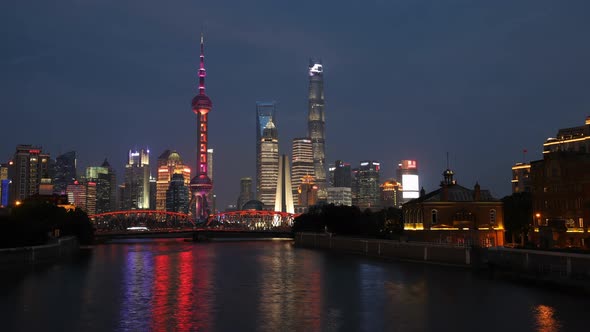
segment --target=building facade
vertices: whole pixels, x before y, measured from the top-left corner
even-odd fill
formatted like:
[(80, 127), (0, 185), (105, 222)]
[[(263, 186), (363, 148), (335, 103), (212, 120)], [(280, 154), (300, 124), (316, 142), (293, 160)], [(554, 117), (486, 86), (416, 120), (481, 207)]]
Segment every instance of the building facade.
[(585, 120), (585, 124), (581, 126), (559, 129), (559, 130), (555, 138), (548, 138), (543, 145), (543, 154), (548, 154), (554, 152), (566, 151), (571, 152), (590, 153), (590, 115)]
[(123, 203), (123, 210), (150, 209), (150, 181), (149, 150), (140, 149), (142, 150), (130, 150), (128, 156), (128, 161), (125, 167), (125, 185)]
[(115, 210), (115, 208), (111, 200), (112, 186), (111, 179), (108, 167), (102, 166), (92, 166), (86, 168), (86, 181), (89, 181), (95, 183), (96, 189), (96, 198), (95, 207), (96, 213), (103, 213)]
[(8, 176), (8, 173), (9, 163), (4, 163), (0, 164), (0, 207), (7, 207), (9, 203), (9, 197), (11, 181)]
[(292, 173), (291, 177), (292, 183), (292, 190), (294, 194), (296, 194), (300, 184), (302, 183), (302, 179), (306, 176), (310, 176), (314, 177), (314, 165), (312, 145), (311, 139), (307, 138), (295, 138), (292, 142)]
[(531, 192), (531, 184), (530, 171), (531, 167), (530, 163), (516, 163), (512, 168), (512, 178), (511, 182), (512, 186), (512, 193)]
[(390, 207), (401, 208), (403, 200), (402, 199), (402, 185), (395, 179), (391, 179), (386, 181), (380, 185), (381, 193), (381, 206), (385, 208)]
[(73, 183), (73, 181), (77, 179), (77, 169), (76, 171), (77, 164), (76, 151), (71, 151), (60, 155), (56, 157), (54, 168), (54, 176), (53, 178), (54, 192), (59, 195), (64, 195), (66, 190), (67, 185)]
[(259, 201), (261, 198), (260, 193), (261, 187), (260, 178), (262, 163), (261, 144), (263, 137), (265, 129), (269, 122), (276, 121), (276, 102), (257, 102), (256, 105), (256, 175), (254, 180), (255, 184), (256, 196)]
[(327, 200), (327, 194), (326, 170), (325, 157), (325, 124), (324, 101), (324, 89), (323, 66), (321, 62), (314, 61), (310, 61), (309, 69), (308, 73), (309, 77), (308, 106), (308, 136), (311, 140), (312, 144), (314, 167), (314, 175), (318, 189), (318, 196), (319, 200)]
[(318, 204), (318, 188), (315, 182), (315, 179), (310, 175), (305, 175), (302, 180), (298, 187), (297, 196), (298, 200), (297, 201), (298, 211), (306, 212), (309, 207)]
[[(167, 210), (167, 192), (169, 188), (170, 182), (174, 174), (181, 174), (185, 185), (188, 188), (191, 178), (191, 171), (189, 167), (184, 164), (180, 155), (176, 151), (166, 150), (159, 156), (157, 164), (158, 165), (156, 185), (156, 201), (155, 210)], [(191, 200), (189, 191), (187, 199)]]
[(348, 206), (352, 206), (352, 192), (350, 187), (332, 187), (328, 189), (328, 204), (341, 205)]
[(166, 192), (165, 209), (166, 211), (171, 212), (189, 213), (190, 192), (185, 176), (181, 173), (173, 173), (170, 180), (168, 184), (168, 188)]
[(354, 184), (353, 188), (357, 191), (353, 196), (353, 205), (357, 206), (361, 209), (375, 209), (380, 207), (381, 200), (380, 195), (380, 163), (376, 161), (361, 161), (360, 166), (355, 174)]
[(350, 163), (344, 162), (341, 160), (336, 160), (334, 167), (333, 183), (333, 187), (344, 187), (351, 188), (352, 184), (352, 174), (351, 167)]
[(41, 180), (44, 175), (49, 174), (49, 169), (50, 159), (49, 154), (43, 153), (41, 147), (37, 147), (30, 145), (18, 145), (12, 161), (9, 162), (8, 173), (8, 177), (12, 182), (10, 186), (10, 195), (9, 204), (13, 204), (24, 201), (28, 197), (38, 194)]
[(261, 138), (260, 153), (261, 161), (259, 173), (257, 174), (260, 184), (257, 198), (265, 205), (265, 209), (274, 210), (278, 175), (279, 169), (278, 132), (272, 120), (270, 120), (264, 130), (262, 140)]
[(241, 210), (245, 203), (246, 203), (254, 199), (254, 195), (252, 189), (252, 178), (248, 177), (245, 177), (240, 179), (240, 194), (237, 201), (237, 205), (236, 206), (238, 210)]
[(441, 188), (432, 192), (424, 194), (418, 198), (411, 200), (403, 205), (404, 224), (405, 234), (409, 239), (415, 241), (438, 242), (453, 244), (482, 246), (484, 247), (504, 245), (504, 228), (503, 205), (501, 201), (493, 197), (488, 190), (482, 190), (477, 182), (473, 190), (458, 185), (454, 178), (454, 173), (448, 168), (443, 174), (444, 179), (441, 183)]

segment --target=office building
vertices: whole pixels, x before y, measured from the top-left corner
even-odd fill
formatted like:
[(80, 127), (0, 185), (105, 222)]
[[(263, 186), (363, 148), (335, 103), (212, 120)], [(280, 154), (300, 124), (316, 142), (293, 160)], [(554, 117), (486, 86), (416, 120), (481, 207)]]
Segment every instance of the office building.
[(115, 202), (112, 197), (114, 191), (112, 178), (113, 172), (105, 158), (105, 162), (100, 166), (91, 166), (86, 168), (86, 181), (95, 183), (96, 189), (96, 198), (95, 207), (96, 213), (103, 213), (113, 211), (115, 210)]
[(261, 144), (263, 137), (265, 129), (269, 122), (276, 121), (276, 102), (257, 102), (256, 105), (256, 175), (255, 180), (256, 196), (259, 201), (261, 198), (260, 193), (261, 185), (261, 181), (260, 177), (262, 164), (261, 157)]
[(254, 199), (254, 195), (252, 191), (252, 178), (248, 177), (245, 177), (240, 179), (240, 194), (237, 201), (237, 205), (236, 206), (239, 211), (243, 208), (244, 204)]
[(313, 153), (311, 139), (307, 138), (295, 138), (292, 142), (292, 173), (291, 177), (292, 183), (292, 190), (294, 194), (296, 194), (300, 184), (302, 183), (302, 179), (306, 176), (314, 177), (314, 168)]
[(298, 213), (302, 212), (306, 212), (310, 206), (316, 205), (318, 202), (318, 187), (315, 182), (315, 179), (310, 175), (305, 175), (302, 180), (298, 187), (297, 195), (298, 201), (297, 200)]
[(289, 160), (287, 155), (283, 154), (279, 159), (278, 174), (278, 178), (276, 188), (274, 211), (290, 213), (294, 213), (294, 206), (292, 189), (290, 176), (291, 176), (289, 165)]
[(321, 62), (311, 60), (309, 66), (308, 117), (308, 135), (312, 142), (313, 157), (314, 165), (314, 175), (318, 189), (318, 200), (327, 200), (327, 192), (325, 156), (325, 125), (324, 102), (324, 91), (323, 66)]
[(279, 169), (278, 132), (271, 118), (265, 127), (261, 141), (260, 150), (260, 167), (259, 172), (257, 175), (259, 182), (258, 200), (264, 204), (266, 209), (270, 210), (274, 209), (278, 176)]
[(56, 157), (54, 167), (53, 183), (54, 187), (54, 192), (59, 195), (64, 195), (66, 190), (67, 185), (71, 184), (77, 177), (77, 172), (76, 168), (77, 166), (76, 151), (71, 151), (60, 155)]
[(150, 209), (150, 178), (149, 155), (149, 150), (140, 149), (142, 150), (129, 150), (128, 161), (125, 167), (125, 183), (124, 198), (123, 198), (125, 210), (143, 209)]
[(396, 175), (398, 181), (401, 181), (402, 187), (402, 203), (406, 202), (412, 199), (419, 197), (420, 191), (418, 169), (416, 160), (402, 160), (398, 165), (397, 173)]
[(194, 219), (197, 221), (206, 221), (211, 211), (210, 201), (208, 200), (209, 194), (213, 189), (213, 185), (212, 181), (209, 177), (208, 146), (209, 131), (208, 120), (209, 114), (212, 109), (212, 102), (205, 92), (205, 82), (206, 72), (204, 62), (204, 37), (201, 33), (200, 53), (199, 84), (199, 92), (193, 99), (191, 104), (193, 112), (197, 115), (197, 137), (198, 141), (197, 152), (197, 168), (194, 176), (190, 183), (190, 187), (192, 196), (191, 200), (190, 209)]
[(336, 160), (334, 165), (333, 178), (333, 187), (343, 187), (352, 188), (352, 174), (351, 167), (350, 163), (343, 162), (342, 160)]
[(527, 192), (531, 192), (531, 182), (530, 173), (531, 167), (530, 163), (516, 163), (512, 168), (512, 181), (511, 179), (512, 187), (512, 193)]
[(375, 209), (380, 207), (381, 200), (380, 199), (380, 191), (379, 187), (380, 183), (380, 163), (376, 161), (361, 161), (360, 165), (355, 174), (354, 184), (353, 188), (356, 192), (353, 196), (353, 204), (362, 209)]
[(186, 179), (182, 173), (173, 173), (171, 178), (169, 182), (169, 186), (166, 192), (165, 211), (172, 212), (189, 213), (189, 205), (190, 191), (188, 185), (187, 187)]
[(328, 193), (328, 204), (340, 205), (347, 206), (352, 206), (352, 192), (350, 187), (330, 187), (327, 189)]
[(18, 145), (12, 161), (9, 163), (8, 172), (8, 178), (13, 182), (10, 186), (10, 193), (9, 204), (14, 204), (18, 201), (21, 202), (28, 197), (38, 194), (41, 178), (49, 174), (49, 167), (50, 159), (49, 155), (43, 153), (41, 147), (37, 147), (30, 145)]
[(76, 180), (72, 183), (66, 187), (66, 194), (68, 198), (68, 202), (79, 208), (85, 212), (89, 215), (93, 215), (97, 213), (96, 209), (97, 197), (97, 190), (96, 183), (92, 181), (80, 181)]
[(380, 185), (381, 193), (381, 206), (385, 208), (390, 207), (400, 208), (402, 205), (402, 185), (395, 179), (391, 179), (386, 181)]
[(555, 152), (561, 152), (565, 151), (569, 152), (590, 153), (590, 115), (585, 120), (585, 124), (581, 126), (559, 129), (555, 138), (548, 138), (543, 145), (543, 154), (547, 154)]
[[(166, 150), (159, 156), (157, 164), (158, 164), (156, 186), (156, 201), (155, 210), (166, 210), (167, 202), (167, 192), (170, 186), (170, 182), (174, 174), (181, 174), (184, 180), (184, 184), (188, 188), (190, 184), (191, 176), (191, 171), (189, 167), (184, 164), (181, 157), (177, 151)], [(190, 189), (189, 191), (188, 198), (190, 200)]]

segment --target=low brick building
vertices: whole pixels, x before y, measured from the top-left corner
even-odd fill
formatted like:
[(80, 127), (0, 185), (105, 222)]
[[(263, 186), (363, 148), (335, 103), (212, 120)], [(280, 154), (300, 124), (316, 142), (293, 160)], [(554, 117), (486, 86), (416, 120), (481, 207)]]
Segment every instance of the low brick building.
[(439, 242), (461, 244), (472, 244), (478, 246), (502, 246), (504, 241), (503, 203), (492, 196), (488, 190), (482, 190), (477, 182), (472, 190), (457, 184), (453, 178), (454, 174), (449, 168), (443, 174), (444, 179), (439, 189), (429, 193), (422, 192), (420, 197), (412, 200), (403, 205), (404, 225), (405, 233), (408, 239), (414, 241)]

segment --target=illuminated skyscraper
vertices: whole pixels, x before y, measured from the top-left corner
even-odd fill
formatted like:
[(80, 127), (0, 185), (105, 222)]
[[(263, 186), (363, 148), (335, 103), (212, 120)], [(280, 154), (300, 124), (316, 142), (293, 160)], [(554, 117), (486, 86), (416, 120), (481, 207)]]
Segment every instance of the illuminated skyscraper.
[(149, 154), (149, 150), (145, 150), (130, 150), (129, 155), (128, 162), (125, 167), (125, 186), (123, 204), (124, 209), (150, 209), (150, 181)]
[(347, 163), (340, 160), (336, 160), (334, 167), (334, 172), (333, 187), (344, 187), (351, 188), (352, 184), (352, 176), (351, 167), (350, 163)]
[[(190, 168), (184, 165), (180, 155), (175, 151), (166, 150), (158, 157), (158, 165), (156, 187), (156, 203), (155, 210), (166, 210), (167, 204), (167, 193), (171, 179), (174, 174), (180, 174), (184, 180), (184, 184), (188, 190), (191, 178), (190, 177)], [(190, 193), (188, 193), (187, 199), (190, 199)]]
[(355, 174), (354, 184), (353, 188), (358, 191), (353, 197), (353, 204), (362, 209), (369, 208), (375, 208), (380, 206), (380, 195), (379, 184), (380, 163), (376, 161), (362, 161), (358, 170)]
[(261, 200), (261, 191), (260, 193), (261, 185), (261, 180), (260, 176), (261, 170), (261, 144), (265, 129), (268, 123), (273, 120), (276, 120), (275, 114), (276, 110), (276, 102), (257, 102), (256, 105), (256, 175), (255, 180), (256, 196), (258, 200)]
[(257, 175), (260, 183), (259, 196), (259, 200), (264, 204), (266, 209), (274, 209), (279, 167), (278, 138), (278, 133), (274, 124), (271, 119), (264, 129), (260, 147), (261, 153), (260, 151), (261, 162), (260, 169)]
[(31, 145), (18, 145), (12, 162), (9, 166), (8, 171), (8, 176), (12, 181), (10, 188), (11, 193), (10, 195), (9, 204), (13, 204), (17, 201), (21, 201), (30, 196), (38, 194), (41, 178), (46, 176), (49, 172), (49, 155), (42, 153), (41, 147), (35, 147)]
[(289, 163), (287, 155), (284, 154), (280, 157), (278, 171), (278, 178), (276, 187), (275, 202), (274, 211), (292, 213), (294, 213), (294, 206), (289, 167)]
[(204, 64), (204, 37), (201, 33), (200, 54), (199, 83), (199, 94), (192, 99), (192, 110), (197, 116), (197, 135), (198, 141), (197, 168), (195, 177), (192, 179), (190, 184), (192, 196), (192, 201), (190, 209), (193, 214), (195, 220), (205, 221), (208, 217), (210, 212), (210, 204), (208, 201), (208, 195), (213, 189), (213, 184), (209, 177), (208, 162), (208, 115), (212, 108), (212, 104), (211, 99), (205, 94), (205, 82), (206, 72)]
[(165, 211), (172, 212), (189, 213), (189, 202), (190, 192), (188, 187), (186, 184), (186, 178), (180, 173), (175, 173), (171, 176), (171, 180), (169, 182), (169, 186), (166, 192), (165, 207)]
[(326, 181), (325, 148), (325, 128), (323, 74), (323, 65), (319, 62), (310, 61), (309, 70), (309, 84), (308, 107), (308, 134), (312, 143), (314, 167), (314, 174), (318, 188), (318, 200), (327, 200)]
[(67, 185), (72, 183), (77, 177), (76, 170), (76, 151), (71, 151), (56, 157), (54, 168), (55, 172), (53, 178), (54, 192), (61, 195), (65, 194), (66, 189)]
[(292, 174), (291, 178), (292, 182), (292, 190), (295, 195), (297, 193), (299, 186), (302, 182), (302, 179), (306, 176), (311, 176), (315, 183), (312, 143), (310, 138), (294, 138), (292, 144)]
[(114, 192), (113, 187), (112, 171), (109, 166), (108, 162), (105, 160), (102, 166), (92, 166), (86, 168), (86, 180), (95, 183), (96, 189), (96, 213), (102, 213), (112, 211), (115, 209), (114, 200), (111, 199)]
[(402, 188), (402, 199), (403, 203), (420, 196), (419, 178), (418, 173), (417, 162), (414, 160), (403, 160), (398, 164), (397, 175), (397, 181), (401, 180)]
[(393, 207), (400, 208), (402, 204), (402, 188), (401, 184), (394, 179), (391, 179), (386, 181), (380, 185), (381, 191), (381, 204), (383, 208), (389, 207)]
[(254, 196), (252, 190), (252, 178), (248, 177), (247, 177), (240, 179), (240, 194), (238, 198), (236, 208), (239, 210), (241, 210), (244, 204), (254, 199)]
[(302, 180), (298, 187), (298, 212), (306, 212), (308, 207), (317, 204), (317, 196), (318, 188), (315, 183), (315, 179), (310, 175), (305, 175)]

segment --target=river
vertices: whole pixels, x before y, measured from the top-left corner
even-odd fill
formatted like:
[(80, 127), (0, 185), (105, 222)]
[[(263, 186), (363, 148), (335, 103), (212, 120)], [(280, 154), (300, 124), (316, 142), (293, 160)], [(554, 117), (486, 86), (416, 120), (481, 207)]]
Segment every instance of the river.
[(95, 247), (90, 254), (76, 260), (23, 272), (0, 270), (0, 331), (520, 331), (585, 331), (589, 326), (586, 315), (589, 302), (586, 297), (476, 276), (466, 269), (413, 263), (392, 262), (358, 256), (295, 248), (290, 241), (251, 241), (193, 243), (180, 240), (127, 240)]

